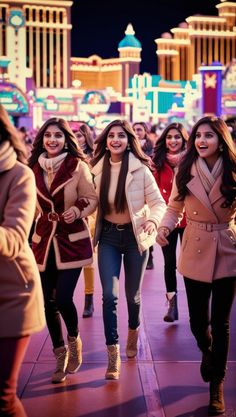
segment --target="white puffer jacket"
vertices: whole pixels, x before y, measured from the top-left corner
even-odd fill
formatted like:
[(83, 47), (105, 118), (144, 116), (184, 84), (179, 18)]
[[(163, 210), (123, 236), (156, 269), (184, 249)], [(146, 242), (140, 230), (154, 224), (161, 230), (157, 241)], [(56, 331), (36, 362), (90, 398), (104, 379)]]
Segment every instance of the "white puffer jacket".
[[(156, 240), (156, 232), (150, 235), (144, 233), (142, 225), (149, 220), (154, 222), (157, 228), (166, 210), (166, 205), (157, 185), (153, 175), (149, 168), (146, 166), (130, 152), (129, 157), (129, 166), (127, 175), (125, 188), (126, 198), (134, 232), (140, 252), (142, 252), (154, 244)], [(100, 187), (104, 157), (92, 168), (92, 172), (94, 179), (98, 197), (100, 193)], [(102, 226), (102, 220), (99, 207), (95, 226), (94, 245), (96, 246), (100, 237)]]

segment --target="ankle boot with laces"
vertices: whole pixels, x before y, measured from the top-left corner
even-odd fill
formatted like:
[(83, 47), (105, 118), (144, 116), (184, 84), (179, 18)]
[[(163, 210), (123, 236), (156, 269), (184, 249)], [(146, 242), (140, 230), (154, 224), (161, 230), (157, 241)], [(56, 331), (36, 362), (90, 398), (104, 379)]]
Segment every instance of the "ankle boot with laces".
[(173, 322), (176, 320), (178, 320), (178, 314), (177, 299), (177, 295), (175, 292), (173, 296), (170, 296), (168, 292), (166, 295), (166, 296), (168, 304), (168, 310), (166, 314), (163, 319), (164, 321), (169, 322)]
[(77, 372), (80, 367), (82, 363), (82, 342), (80, 337), (78, 334), (77, 338), (68, 336), (68, 344), (69, 356), (67, 368), (67, 372), (72, 373), (73, 373)]
[(223, 380), (216, 379), (212, 379), (210, 383), (210, 401), (208, 410), (208, 414), (210, 415), (214, 415), (223, 414), (225, 411), (225, 407), (223, 391)]
[(54, 372), (51, 379), (52, 383), (58, 383), (63, 382), (66, 378), (66, 370), (68, 362), (68, 351), (67, 346), (61, 346), (63, 347), (55, 348), (53, 351), (57, 362), (55, 371)]
[(126, 354), (128, 358), (132, 358), (136, 356), (137, 355), (137, 351), (138, 333), (138, 329), (128, 329), (128, 336), (126, 348)]
[(109, 345), (107, 346), (108, 358), (108, 366), (105, 374), (105, 378), (108, 379), (112, 379), (116, 380), (119, 379), (120, 371), (120, 366), (121, 362), (120, 357), (120, 348), (118, 344), (114, 344), (116, 345)]

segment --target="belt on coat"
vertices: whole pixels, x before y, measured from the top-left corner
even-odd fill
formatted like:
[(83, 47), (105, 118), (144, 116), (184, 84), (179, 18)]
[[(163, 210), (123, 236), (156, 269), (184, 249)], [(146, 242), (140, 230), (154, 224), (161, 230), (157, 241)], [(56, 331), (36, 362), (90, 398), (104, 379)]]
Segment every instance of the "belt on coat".
[(55, 221), (60, 221), (60, 217), (58, 213), (53, 211), (48, 213), (47, 212), (48, 221), (52, 222)]
[(229, 228), (229, 227), (231, 223), (222, 223), (216, 224), (210, 223), (198, 222), (191, 220), (187, 218), (186, 220), (187, 224), (199, 229), (210, 232), (215, 231), (217, 231)]

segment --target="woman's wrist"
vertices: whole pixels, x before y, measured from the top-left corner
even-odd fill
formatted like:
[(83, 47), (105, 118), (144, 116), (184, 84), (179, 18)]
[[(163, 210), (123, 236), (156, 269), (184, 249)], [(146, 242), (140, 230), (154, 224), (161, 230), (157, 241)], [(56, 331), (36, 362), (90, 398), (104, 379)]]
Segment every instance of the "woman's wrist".
[(160, 226), (157, 231), (159, 233), (161, 230), (163, 232), (165, 236), (169, 235), (170, 233), (170, 229), (168, 227), (164, 226)]

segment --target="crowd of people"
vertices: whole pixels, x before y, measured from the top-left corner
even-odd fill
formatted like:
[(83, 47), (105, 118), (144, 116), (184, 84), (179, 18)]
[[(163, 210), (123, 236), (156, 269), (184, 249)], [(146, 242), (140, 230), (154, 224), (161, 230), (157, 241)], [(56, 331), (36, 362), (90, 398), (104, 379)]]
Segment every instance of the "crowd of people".
[[(209, 382), (209, 414), (223, 414), (225, 410), (223, 385), (226, 374), (230, 332), (229, 321), (236, 290), (236, 149), (234, 139), (234, 128), (218, 117), (204, 117), (199, 119), (188, 132), (182, 123), (170, 123), (155, 129), (142, 121), (133, 123), (119, 119), (110, 122), (96, 137), (85, 122), (68, 122), (61, 118), (49, 118), (30, 139), (25, 128), (17, 129), (12, 125), (4, 108), (0, 104), (0, 181), (1, 185), (0, 238), (0, 357), (4, 359), (0, 369), (0, 416), (5, 417), (27, 417), (16, 392), (18, 376), (31, 334), (40, 331), (47, 324), (56, 365), (51, 378), (51, 383), (60, 383), (66, 380), (67, 373), (76, 373), (81, 366), (83, 341), (79, 329), (78, 313), (73, 297), (78, 280), (83, 270), (85, 293), (83, 318), (93, 316), (94, 272), (96, 257), (102, 290), (102, 306), (105, 342), (108, 360), (104, 378), (117, 380), (120, 375), (120, 353), (118, 319), (119, 281), (122, 264), (124, 268), (125, 288), (128, 315), (126, 353), (127, 358), (135, 358), (138, 352), (142, 283), (146, 269), (154, 269), (154, 244), (160, 244), (164, 260), (163, 280), (165, 284), (168, 309), (163, 319), (167, 322), (178, 321), (177, 286), (176, 269), (183, 276), (188, 304), (190, 328), (201, 354), (200, 371), (203, 381)], [(177, 239), (180, 238), (180, 253), (177, 258)], [(7, 314), (9, 318), (7, 325), (3, 317)], [(62, 319), (67, 332), (64, 336)]]

